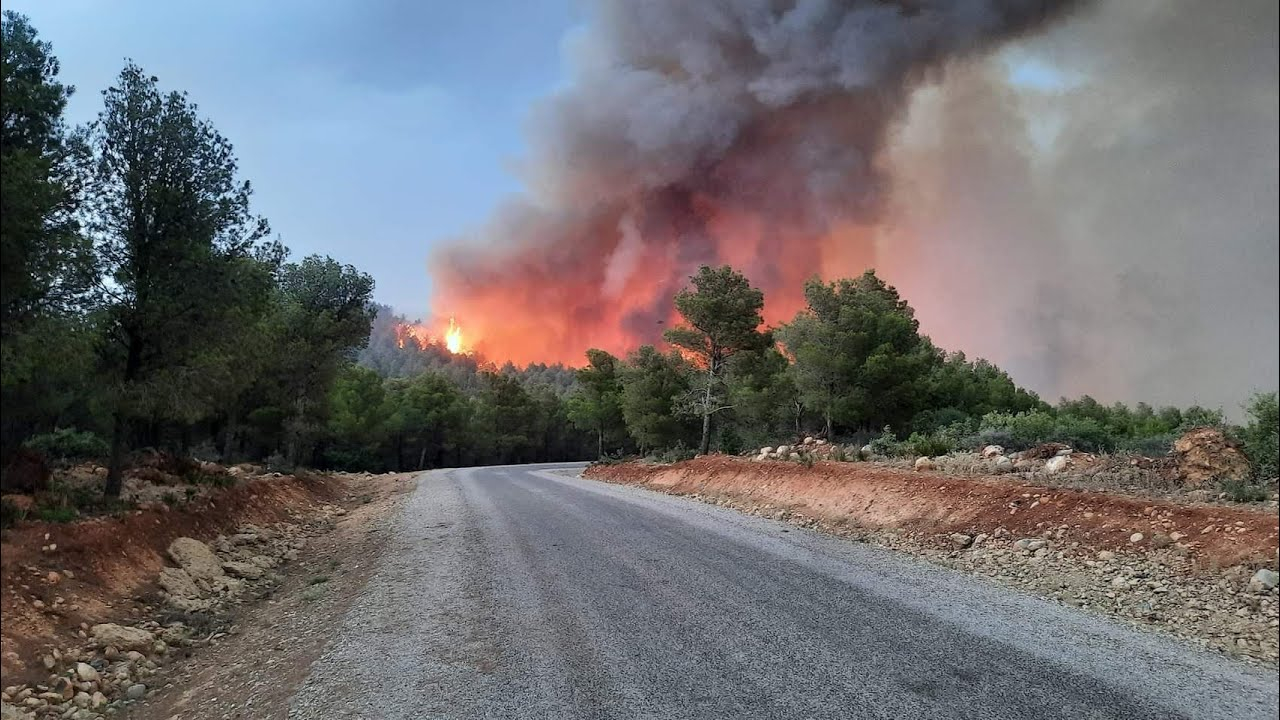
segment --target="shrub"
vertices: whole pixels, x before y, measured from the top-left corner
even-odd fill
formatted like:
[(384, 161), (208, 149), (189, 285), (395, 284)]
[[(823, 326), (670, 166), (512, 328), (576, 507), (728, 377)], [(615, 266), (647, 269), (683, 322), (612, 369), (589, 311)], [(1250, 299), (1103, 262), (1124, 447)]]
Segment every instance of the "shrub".
[(264, 462), (267, 470), (274, 472), (288, 472), (292, 470), (293, 466), (284, 455), (277, 451), (266, 458)]
[(913, 455), (932, 457), (949, 454), (954, 448), (954, 444), (951, 440), (940, 433), (923, 434), (919, 433), (914, 433), (901, 445)]
[(880, 435), (866, 443), (872, 454), (884, 456), (895, 456), (902, 453), (901, 445), (892, 431), (890, 427), (886, 426)]
[(75, 508), (66, 506), (38, 506), (35, 510), (36, 517), (41, 521), (55, 523), (64, 523), (73, 521), (80, 515)]
[(50, 457), (68, 459), (100, 458), (109, 454), (109, 447), (105, 440), (91, 432), (77, 430), (73, 428), (61, 428), (49, 433), (33, 436), (23, 444)]
[(1255, 477), (1264, 481), (1273, 479), (1277, 477), (1278, 454), (1280, 454), (1280, 410), (1278, 406), (1276, 392), (1254, 395), (1246, 409), (1250, 421), (1240, 432), (1245, 452), (1253, 467)]
[(724, 426), (719, 433), (718, 443), (719, 451), (726, 454), (735, 455), (743, 451), (744, 441), (737, 431), (731, 426)]
[(1169, 454), (1175, 440), (1180, 436), (1174, 433), (1124, 439), (1118, 442), (1115, 449), (1119, 451), (1151, 457), (1161, 457)]
[(656, 462), (667, 464), (693, 459), (697, 454), (696, 449), (689, 448), (685, 447), (683, 443), (677, 443), (675, 446), (656, 452), (649, 457)]
[(1253, 502), (1261, 502), (1267, 500), (1268, 496), (1266, 491), (1261, 487), (1249, 481), (1233, 480), (1226, 480), (1219, 485), (1229, 500), (1242, 503)]

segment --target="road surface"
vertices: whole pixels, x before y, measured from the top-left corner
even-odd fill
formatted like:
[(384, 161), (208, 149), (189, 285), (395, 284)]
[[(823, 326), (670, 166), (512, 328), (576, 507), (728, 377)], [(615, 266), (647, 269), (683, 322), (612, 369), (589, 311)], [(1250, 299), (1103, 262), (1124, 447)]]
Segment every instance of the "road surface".
[(1253, 669), (1174, 641), (894, 553), (681, 498), (579, 479), (551, 466), (516, 466), (430, 472), (421, 479), (379, 569), (293, 701), (291, 718), (852, 718), (1081, 719), (1276, 718), (1277, 674)]

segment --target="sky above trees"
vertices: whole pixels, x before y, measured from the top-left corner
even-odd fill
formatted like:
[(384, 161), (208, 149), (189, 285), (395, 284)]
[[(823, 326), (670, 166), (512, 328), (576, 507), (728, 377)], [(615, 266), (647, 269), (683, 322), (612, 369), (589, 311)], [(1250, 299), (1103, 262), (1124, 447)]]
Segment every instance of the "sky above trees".
[(254, 210), (264, 215), (297, 256), (318, 252), (359, 266), (377, 278), (379, 299), (413, 315), (425, 311), (429, 287), (425, 261), (432, 242), (457, 235), (485, 217), (499, 198), (519, 188), (508, 164), (521, 152), (524, 117), (530, 103), (554, 89), (561, 76), (561, 40), (577, 23), (574, 1), (457, 3), (348, 0), (238, 0), (200, 5), (143, 0), (103, 3), (90, 0), (15, 0), (4, 7), (27, 15), (62, 63), (61, 80), (78, 88), (67, 109), (72, 124), (91, 121), (101, 108), (101, 96), (130, 58), (158, 78), (163, 89), (183, 89), (235, 147), (243, 175), (254, 183)]

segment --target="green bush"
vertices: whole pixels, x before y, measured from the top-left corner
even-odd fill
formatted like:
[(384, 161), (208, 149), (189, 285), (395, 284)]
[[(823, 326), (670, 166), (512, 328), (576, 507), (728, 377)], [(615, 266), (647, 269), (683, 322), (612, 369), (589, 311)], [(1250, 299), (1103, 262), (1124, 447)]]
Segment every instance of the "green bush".
[(916, 456), (926, 456), (931, 457), (945, 455), (954, 450), (954, 442), (943, 434), (939, 433), (924, 434), (914, 433), (903, 443), (903, 447)]
[(1244, 451), (1253, 466), (1255, 477), (1263, 481), (1274, 479), (1278, 476), (1278, 454), (1280, 454), (1280, 410), (1278, 406), (1276, 392), (1254, 395), (1246, 409), (1250, 420), (1240, 432), (1244, 447)]
[(106, 456), (110, 449), (106, 441), (94, 433), (86, 431), (79, 431), (73, 428), (59, 428), (50, 433), (33, 436), (24, 443), (27, 447), (40, 452), (49, 457), (67, 459), (101, 458)]
[(1261, 502), (1267, 500), (1268, 494), (1263, 488), (1252, 482), (1236, 480), (1226, 480), (1219, 485), (1229, 500), (1242, 503), (1253, 502)]
[(744, 441), (737, 431), (731, 426), (725, 426), (719, 431), (718, 445), (720, 452), (731, 455), (735, 455), (743, 451)]
[(35, 510), (35, 514), (38, 519), (45, 522), (58, 523), (65, 523), (73, 521), (79, 516), (79, 512), (74, 507), (64, 506), (38, 506)]
[(1175, 441), (1180, 435), (1176, 433), (1169, 433), (1149, 436), (1124, 439), (1118, 442), (1115, 449), (1120, 452), (1125, 452), (1150, 457), (1161, 457), (1169, 454)]
[(880, 435), (868, 442), (867, 445), (873, 455), (886, 456), (896, 456), (903, 453), (903, 449), (901, 444), (897, 439), (890, 427), (885, 426)]

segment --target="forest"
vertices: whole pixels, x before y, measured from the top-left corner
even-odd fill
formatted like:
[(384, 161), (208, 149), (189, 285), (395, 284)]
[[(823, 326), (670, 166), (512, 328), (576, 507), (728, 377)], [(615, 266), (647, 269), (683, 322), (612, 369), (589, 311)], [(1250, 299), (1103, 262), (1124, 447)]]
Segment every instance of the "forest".
[[(763, 327), (764, 295), (732, 267), (702, 267), (674, 302), (680, 318), (657, 345), (641, 346), (623, 357), (587, 348), (581, 368), (536, 364), (521, 368), (404, 337), (396, 331), (409, 320), (375, 303), (372, 277), (329, 256), (294, 257), (252, 206), (253, 186), (240, 176), (232, 145), (200, 113), (195, 101), (129, 62), (106, 91), (95, 123), (71, 128), (63, 116), (74, 89), (58, 82), (58, 59), (23, 16), (5, 12), (3, 23), (3, 184), (0, 230), (3, 258), (2, 366), (0, 444), (5, 470), (33, 454), (55, 461), (100, 458), (108, 468), (103, 492), (117, 496), (130, 453), (149, 447), (229, 463), (252, 460), (274, 467), (380, 471), (646, 455), (670, 460), (710, 452), (733, 453), (803, 435), (877, 443), (888, 452), (929, 455), (995, 442), (1014, 448), (1053, 440), (1086, 450), (1163, 454), (1179, 432), (1197, 425), (1227, 426), (1221, 409), (1106, 405), (1087, 397), (1048, 404), (990, 363), (938, 348), (923, 334), (908, 302), (870, 269), (859, 277), (805, 285), (806, 308), (778, 328)], [(1257, 395), (1244, 426), (1231, 428), (1265, 479), (1276, 473), (1276, 394)]]

